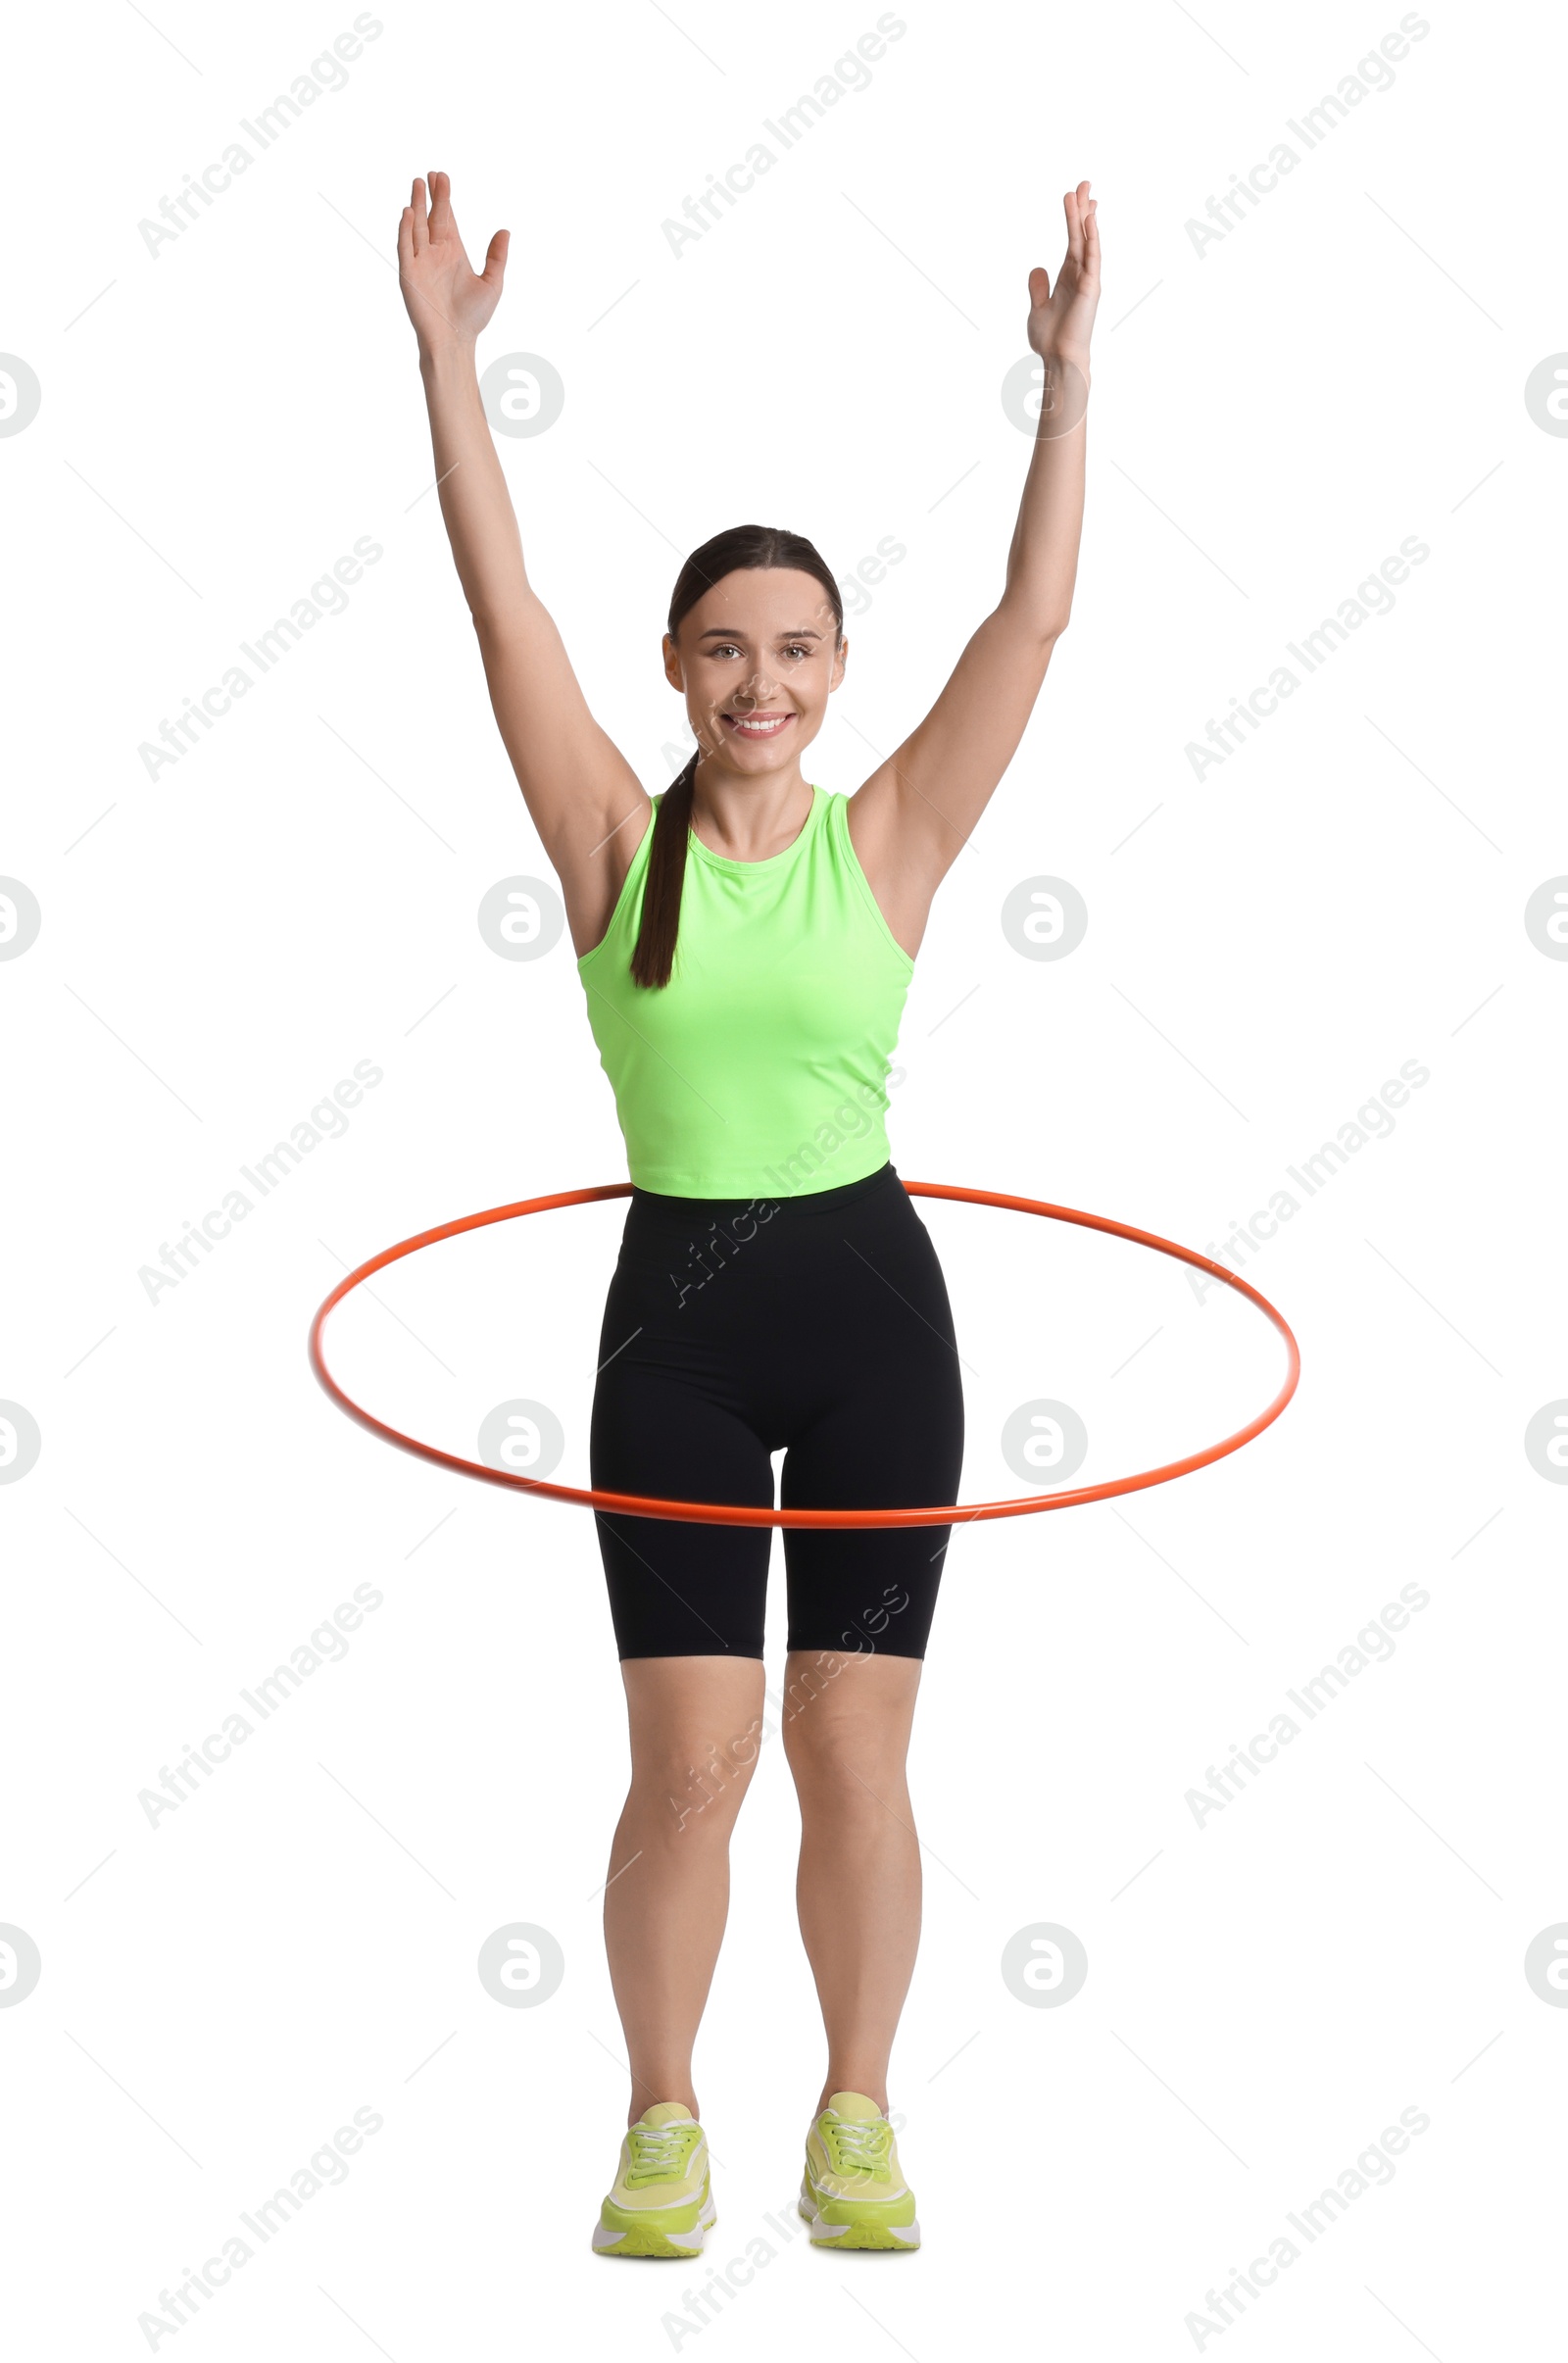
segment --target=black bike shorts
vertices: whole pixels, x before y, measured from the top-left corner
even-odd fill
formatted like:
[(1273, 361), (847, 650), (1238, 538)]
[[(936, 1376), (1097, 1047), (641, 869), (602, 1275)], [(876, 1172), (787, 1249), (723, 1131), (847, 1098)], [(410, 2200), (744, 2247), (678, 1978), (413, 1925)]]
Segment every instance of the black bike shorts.
[[(589, 1446), (592, 1486), (650, 1498), (774, 1506), (772, 1452), (783, 1451), (780, 1505), (828, 1508), (937, 1505), (956, 1501), (962, 1460), (963, 1403), (951, 1306), (934, 1244), (892, 1166), (839, 1188), (781, 1200), (704, 1200), (634, 1191), (605, 1309)], [(683, 1523), (595, 1512), (620, 1658), (715, 1653), (760, 1658), (771, 1529)], [(924, 1656), (951, 1527), (875, 1530), (783, 1530), (791, 1649)]]

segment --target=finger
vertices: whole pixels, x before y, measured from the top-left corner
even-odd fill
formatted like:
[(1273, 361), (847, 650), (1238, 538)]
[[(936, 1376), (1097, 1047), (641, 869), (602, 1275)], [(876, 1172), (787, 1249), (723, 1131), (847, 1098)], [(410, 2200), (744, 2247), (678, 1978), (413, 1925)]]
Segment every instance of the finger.
[(1068, 261), (1076, 267), (1082, 265), (1084, 249), (1079, 196), (1077, 190), (1064, 194), (1063, 201), (1067, 226)]
[(432, 201), (429, 222), (429, 233), (432, 238), (444, 237), (455, 233), (456, 225), (450, 199), (450, 176), (442, 172), (433, 172), (428, 178)]
[(1043, 267), (1036, 267), (1030, 271), (1028, 282), (1031, 304), (1037, 307), (1045, 305), (1050, 300), (1051, 286), (1049, 274)]
[(1101, 252), (1097, 216), (1097, 201), (1091, 198), (1084, 217), (1084, 238), (1086, 266), (1089, 272), (1098, 279), (1100, 270)]
[(480, 275), (488, 282), (499, 287), (503, 281), (510, 241), (510, 232), (504, 228), (494, 233), (487, 250), (484, 268)]
[(406, 207), (400, 218), (397, 240), (399, 276), (406, 275), (412, 263), (414, 254), (412, 207)]
[(416, 258), (423, 253), (428, 245), (428, 232), (425, 184), (422, 179), (416, 176), (412, 183), (413, 248)]

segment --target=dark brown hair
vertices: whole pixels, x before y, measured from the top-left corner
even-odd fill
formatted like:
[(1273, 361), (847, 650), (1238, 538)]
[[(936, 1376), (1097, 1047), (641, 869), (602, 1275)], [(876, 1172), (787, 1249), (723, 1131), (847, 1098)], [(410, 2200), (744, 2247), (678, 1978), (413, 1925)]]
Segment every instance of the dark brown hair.
[[(659, 803), (645, 877), (640, 926), (630, 965), (633, 981), (646, 988), (663, 988), (670, 980), (677, 936), (699, 748)], [(811, 541), (787, 530), (749, 524), (727, 529), (706, 542), (687, 559), (674, 585), (666, 627), (673, 639), (683, 618), (713, 584), (737, 569), (781, 568), (810, 573), (823, 588), (835, 617), (836, 638), (842, 637), (844, 615), (841, 596), (832, 573)]]

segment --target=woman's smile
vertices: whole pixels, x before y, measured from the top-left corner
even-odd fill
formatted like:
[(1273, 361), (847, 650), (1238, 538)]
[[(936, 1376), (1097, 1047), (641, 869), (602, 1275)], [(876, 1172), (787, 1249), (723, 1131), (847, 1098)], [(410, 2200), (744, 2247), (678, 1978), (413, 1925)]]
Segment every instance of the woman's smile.
[(793, 713), (750, 715), (722, 712), (720, 718), (726, 728), (733, 733), (750, 738), (760, 739), (774, 737), (795, 717)]

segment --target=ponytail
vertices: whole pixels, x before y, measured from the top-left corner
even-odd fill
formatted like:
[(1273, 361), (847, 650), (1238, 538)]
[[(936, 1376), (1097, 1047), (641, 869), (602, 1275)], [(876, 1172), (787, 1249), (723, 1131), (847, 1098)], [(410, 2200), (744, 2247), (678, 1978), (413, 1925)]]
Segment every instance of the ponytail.
[(695, 751), (682, 771), (663, 794), (658, 807), (645, 875), (641, 922), (630, 965), (633, 982), (646, 988), (662, 988), (669, 984), (678, 930), (699, 751)]
[[(629, 970), (636, 985), (661, 990), (670, 982), (678, 932), (697, 768), (703, 749), (698, 748), (659, 802), (645, 875), (641, 918)], [(843, 603), (835, 579), (812, 543), (790, 531), (752, 524), (727, 529), (704, 544), (687, 559), (674, 586), (668, 617), (668, 634), (675, 639), (682, 619), (712, 585), (731, 572), (751, 568), (782, 568), (808, 573), (821, 585), (834, 615), (837, 636), (843, 641)]]

